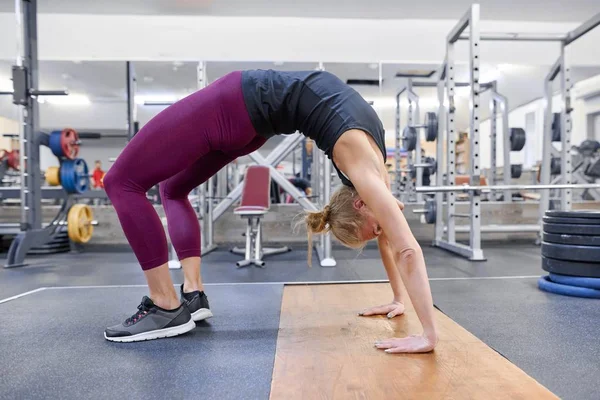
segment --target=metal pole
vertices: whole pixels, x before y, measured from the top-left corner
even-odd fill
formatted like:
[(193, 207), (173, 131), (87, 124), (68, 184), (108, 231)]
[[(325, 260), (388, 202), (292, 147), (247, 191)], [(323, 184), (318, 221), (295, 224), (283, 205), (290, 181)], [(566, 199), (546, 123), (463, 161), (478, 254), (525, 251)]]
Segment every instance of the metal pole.
[[(559, 42), (566, 39), (568, 35), (553, 33), (511, 33), (501, 32), (497, 33), (491, 32), (482, 32), (480, 35), (480, 40), (491, 41), (532, 41), (555, 42)], [(469, 39), (468, 35), (464, 34), (458, 39), (467, 40)]]
[(599, 25), (600, 25), (600, 14), (599, 12), (578, 27), (566, 35), (566, 39), (564, 41), (564, 45), (568, 45)]
[[(438, 134), (436, 142), (436, 158), (437, 162), (436, 181), (436, 186), (441, 186), (444, 184), (443, 179), (443, 165), (444, 157), (443, 153), (444, 137), (446, 118), (446, 110), (444, 104), (444, 95), (445, 83), (440, 76), (437, 87), (439, 104), (438, 113)], [(443, 208), (443, 193), (435, 193), (436, 210), (440, 210), (436, 213), (435, 230), (435, 236), (434, 243), (443, 240), (444, 228), (443, 214), (441, 211)]]
[(136, 81), (133, 63), (127, 60), (126, 65), (126, 77), (127, 99), (127, 120), (128, 142), (135, 136), (136, 132), (136, 114), (135, 93)]
[[(552, 142), (552, 128), (553, 112), (552, 108), (553, 98), (553, 92), (552, 88), (553, 84), (553, 80), (560, 69), (560, 60), (558, 60), (551, 69), (545, 80), (545, 96), (544, 121), (543, 144), (543, 148), (542, 161), (540, 166), (541, 170), (540, 175), (540, 185), (548, 185), (550, 182), (550, 169), (553, 145)], [(540, 200), (539, 221), (541, 222), (545, 213), (549, 208), (549, 200), (550, 194), (549, 190), (543, 190), (541, 193)]]
[[(331, 233), (329, 232), (324, 235), (323, 246), (323, 252), (322, 256), (320, 260), (320, 265), (323, 267), (331, 267), (336, 266), (336, 262), (332, 255)], [(331, 165), (331, 161), (323, 157), (325, 165), (323, 169), (324, 175), (324, 188), (323, 192), (324, 204), (328, 204), (331, 196), (331, 177), (332, 173)]]
[[(562, 100), (561, 121), (561, 173), (563, 177), (562, 184), (572, 184), (572, 167), (570, 150), (571, 148), (571, 130), (572, 126), (571, 111), (571, 91), (572, 85), (570, 75), (570, 67), (567, 61), (567, 48), (564, 44), (561, 48), (561, 96)], [(561, 192), (561, 210), (566, 211), (570, 211), (572, 202), (572, 191), (568, 189)]]
[(401, 153), (401, 139), (400, 116), (400, 92), (396, 96), (396, 104), (395, 127), (395, 158), (394, 191), (396, 196), (400, 198), (402, 194), (401, 191), (401, 173), (400, 169)]
[[(502, 119), (502, 128), (503, 150), (503, 180), (505, 185), (511, 185), (511, 160), (510, 156), (511, 152), (510, 143), (509, 114), (508, 99), (494, 90), (492, 96), (495, 104), (499, 103)], [(505, 202), (512, 202), (512, 192), (508, 191), (503, 192)], [(492, 184), (498, 183), (496, 181)]]
[[(479, 118), (480, 112), (480, 98), (479, 75), (480, 68), (479, 53), (479, 20), (480, 15), (478, 3), (471, 6), (471, 14), (469, 23), (470, 31), (470, 61), (471, 105), (471, 135), (470, 146), (471, 164), (470, 168), (471, 174), (471, 184), (480, 185), (480, 159), (479, 154), (480, 146), (479, 142), (480, 134), (480, 122)], [(473, 252), (472, 259), (484, 259), (481, 247), (481, 208), (480, 203), (481, 201), (479, 192), (472, 192), (470, 195), (470, 212), (471, 216), (470, 223), (471, 228), (470, 235), (470, 244)]]
[(414, 189), (418, 192), (427, 193), (436, 193), (445, 192), (449, 193), (456, 192), (483, 192), (495, 190), (529, 190), (536, 191), (534, 190), (553, 189), (561, 190), (568, 189), (596, 189), (600, 188), (600, 183), (590, 183), (588, 184), (548, 184), (526, 185), (495, 185), (491, 186), (469, 185), (451, 186), (451, 185), (436, 187), (428, 187), (426, 186)]
[[(411, 126), (415, 125), (413, 115), (413, 100), (411, 96), (407, 96), (408, 100), (407, 119), (407, 125)], [(409, 174), (407, 181), (406, 179), (407, 184), (405, 190), (408, 197), (408, 201), (412, 201), (414, 191), (413, 190), (416, 185), (412, 182), (412, 178)], [(406, 151), (406, 164), (410, 169), (410, 166), (414, 164), (413, 155), (413, 151)], [(419, 141), (419, 134), (417, 129), (417, 144)], [(418, 143), (416, 148), (420, 148), (419, 147)], [(410, 88), (407, 86), (407, 90)], [(410, 86), (410, 79), (409, 84)]]
[[(410, 78), (408, 81), (408, 89), (407, 93), (409, 97), (415, 104), (414, 113), (411, 115), (412, 123), (411, 125), (420, 125), (420, 112), (419, 97), (413, 90), (412, 81)], [(417, 131), (417, 139), (415, 151), (415, 166), (422, 163), (421, 150), (421, 139), (420, 141), (421, 133), (420, 135), (421, 130), (419, 128)], [(416, 168), (416, 186), (422, 186), (422, 178), (423, 172), (422, 168)], [(423, 196), (420, 194), (416, 194), (416, 202), (419, 203), (423, 202)]]
[[(455, 77), (454, 64), (454, 42), (447, 42), (447, 55), (446, 82), (448, 101), (447, 126), (447, 169), (446, 167), (447, 184), (453, 186), (456, 180), (455, 174), (456, 168), (455, 162), (456, 158), (455, 151), (455, 143), (457, 135), (455, 129), (455, 116), (456, 110), (454, 100), (455, 92), (454, 81)], [(447, 224), (447, 239), (450, 244), (455, 244), (456, 240), (455, 233), (455, 224), (454, 220), (451, 216), (455, 211), (455, 196), (454, 192), (450, 192), (447, 197), (448, 202), (446, 218)]]
[[(42, 229), (41, 190), (40, 147), (36, 140), (36, 134), (39, 130), (39, 111), (37, 98), (27, 97), (27, 104), (22, 110), (24, 114), (23, 125), (24, 153), (21, 153), (21, 167), (23, 180), (22, 185), (25, 213), (25, 220), (29, 229)], [(28, 87), (38, 89), (39, 85), (37, 41), (37, 0), (23, 1), (24, 39), (24, 66), (27, 70)]]
[(490, 121), (491, 125), (490, 140), (491, 159), (490, 160), (490, 184), (495, 185), (497, 181), (497, 123), (498, 105), (496, 99), (492, 98), (491, 105), (491, 117)]

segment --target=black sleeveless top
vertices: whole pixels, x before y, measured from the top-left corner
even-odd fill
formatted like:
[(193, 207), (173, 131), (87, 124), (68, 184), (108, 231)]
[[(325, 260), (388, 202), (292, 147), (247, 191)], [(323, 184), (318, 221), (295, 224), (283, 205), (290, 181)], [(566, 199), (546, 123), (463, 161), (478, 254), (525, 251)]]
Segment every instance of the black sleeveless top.
[[(359, 129), (372, 136), (386, 161), (385, 135), (382, 123), (372, 106), (367, 103), (361, 95), (334, 75), (324, 71), (289, 72), (269, 70), (242, 70), (242, 89), (245, 103), (253, 125), (258, 134), (268, 138), (277, 134), (291, 134), (297, 131), (314, 140), (316, 145), (331, 159), (334, 145), (343, 133), (351, 129)], [(333, 164), (343, 184), (353, 186), (347, 177)]]

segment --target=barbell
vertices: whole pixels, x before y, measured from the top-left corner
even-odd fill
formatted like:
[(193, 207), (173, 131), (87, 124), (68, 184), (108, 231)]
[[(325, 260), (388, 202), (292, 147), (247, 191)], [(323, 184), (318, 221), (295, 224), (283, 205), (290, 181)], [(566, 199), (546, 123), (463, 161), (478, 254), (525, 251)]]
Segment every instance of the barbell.
[(410, 178), (415, 179), (416, 177), (416, 168), (424, 168), (423, 176), (429, 176), (434, 175), (437, 171), (437, 161), (432, 157), (425, 157), (425, 163), (419, 163), (410, 165), (407, 169), (402, 169), (401, 172), (410, 173)]
[(432, 142), (436, 140), (438, 132), (438, 120), (437, 115), (433, 112), (426, 112), (425, 117), (424, 124), (420, 125), (410, 125), (405, 127), (403, 131), (402, 139), (403, 143), (402, 146), (404, 150), (409, 151), (413, 151), (416, 149), (416, 145), (418, 137), (417, 129), (426, 129), (426, 141)]
[(570, 189), (600, 189), (600, 184), (554, 184), (556, 185), (549, 184), (545, 185), (539, 184), (537, 185), (491, 185), (487, 186), (467, 185), (446, 186), (430, 187), (424, 186), (415, 188), (415, 192), (426, 193), (460, 192), (488, 192), (494, 190), (500, 191), (509, 190), (532, 190), (557, 189), (561, 190)]

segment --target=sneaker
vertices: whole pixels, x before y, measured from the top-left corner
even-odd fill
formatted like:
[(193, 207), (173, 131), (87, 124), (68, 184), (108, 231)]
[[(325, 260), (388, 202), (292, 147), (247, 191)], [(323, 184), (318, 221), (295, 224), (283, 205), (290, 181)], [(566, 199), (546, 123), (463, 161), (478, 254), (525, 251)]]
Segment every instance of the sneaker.
[(202, 291), (196, 291), (188, 293), (183, 293), (183, 283), (180, 290), (181, 294), (181, 299), (182, 303), (186, 304), (192, 316), (193, 321), (197, 321), (196, 322), (204, 320), (213, 316), (209, 304), (206, 294)]
[(183, 304), (175, 310), (166, 310), (155, 305), (150, 298), (144, 296), (137, 312), (121, 324), (107, 328), (104, 335), (106, 340), (117, 342), (131, 342), (149, 340), (176, 336), (191, 331), (196, 326), (187, 307)]

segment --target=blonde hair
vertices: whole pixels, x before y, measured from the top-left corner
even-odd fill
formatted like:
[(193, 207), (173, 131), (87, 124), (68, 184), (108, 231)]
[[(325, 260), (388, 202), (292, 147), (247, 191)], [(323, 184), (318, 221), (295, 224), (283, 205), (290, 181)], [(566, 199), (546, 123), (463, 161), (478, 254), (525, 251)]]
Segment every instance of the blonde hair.
[(342, 186), (333, 193), (329, 202), (321, 211), (315, 212), (307, 212), (305, 216), (305, 220), (308, 236), (308, 264), (312, 265), (312, 235), (316, 233), (325, 233), (330, 232), (345, 246), (355, 249), (360, 249), (365, 246), (365, 241), (360, 238), (360, 231), (365, 218), (354, 208), (353, 203), (358, 197), (357, 191), (347, 186)]

